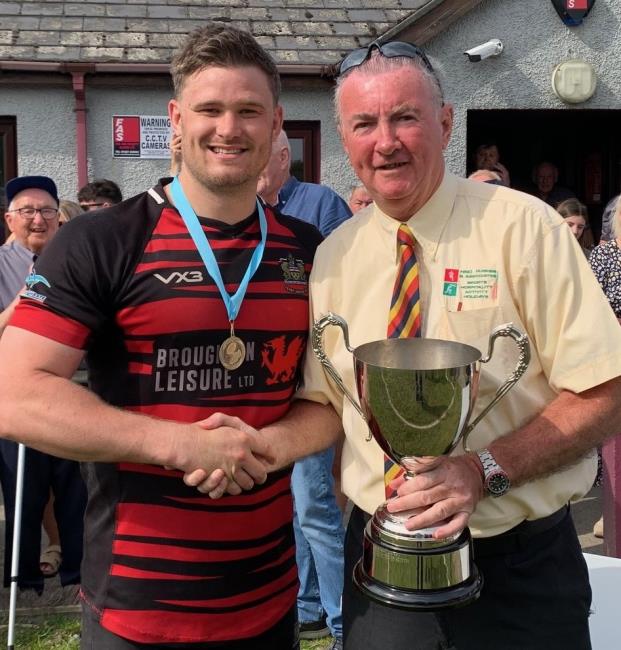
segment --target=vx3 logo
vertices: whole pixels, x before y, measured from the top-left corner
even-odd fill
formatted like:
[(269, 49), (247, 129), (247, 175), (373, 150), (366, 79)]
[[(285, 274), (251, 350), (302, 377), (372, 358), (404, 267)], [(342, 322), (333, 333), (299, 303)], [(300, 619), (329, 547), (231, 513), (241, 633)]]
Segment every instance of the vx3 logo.
[(153, 274), (155, 278), (166, 285), (186, 283), (198, 283), (203, 282), (203, 273), (200, 271), (193, 271), (179, 272), (175, 271), (164, 275), (157, 273)]

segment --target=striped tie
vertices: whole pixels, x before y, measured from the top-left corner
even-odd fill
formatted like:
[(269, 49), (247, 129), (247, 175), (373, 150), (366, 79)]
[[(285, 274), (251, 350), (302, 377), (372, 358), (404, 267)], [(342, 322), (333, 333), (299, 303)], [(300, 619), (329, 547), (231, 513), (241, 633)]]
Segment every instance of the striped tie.
[[(399, 267), (394, 286), (390, 310), (387, 334), (389, 338), (404, 338), (420, 336), (421, 325), (420, 306), (418, 265), (414, 250), (414, 237), (408, 225), (402, 224), (399, 228), (397, 235), (397, 243), (399, 254)], [(390, 487), (389, 483), (403, 473), (402, 468), (385, 455), (384, 466), (384, 476), (386, 499), (396, 495)]]

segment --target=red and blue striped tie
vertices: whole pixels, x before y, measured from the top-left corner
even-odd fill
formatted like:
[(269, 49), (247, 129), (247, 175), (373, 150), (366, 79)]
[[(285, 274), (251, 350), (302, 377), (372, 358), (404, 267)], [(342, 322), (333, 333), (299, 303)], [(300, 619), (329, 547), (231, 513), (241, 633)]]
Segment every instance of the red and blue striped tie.
[[(421, 324), (419, 284), (419, 270), (414, 248), (415, 239), (410, 229), (406, 224), (401, 224), (398, 230), (397, 237), (397, 244), (399, 255), (399, 267), (394, 286), (389, 315), (389, 321), (387, 333), (389, 338), (404, 338), (420, 336)], [(384, 468), (384, 476), (386, 499), (395, 495), (394, 491), (389, 487), (389, 483), (403, 473), (402, 468), (385, 455)]]

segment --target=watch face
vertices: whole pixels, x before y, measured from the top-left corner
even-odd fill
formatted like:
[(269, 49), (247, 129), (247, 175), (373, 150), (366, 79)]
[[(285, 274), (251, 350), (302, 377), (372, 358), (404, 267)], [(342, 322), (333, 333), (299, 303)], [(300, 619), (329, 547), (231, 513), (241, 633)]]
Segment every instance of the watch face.
[(496, 472), (488, 475), (486, 482), (486, 488), (492, 496), (501, 496), (508, 491), (510, 485), (510, 481), (504, 472)]

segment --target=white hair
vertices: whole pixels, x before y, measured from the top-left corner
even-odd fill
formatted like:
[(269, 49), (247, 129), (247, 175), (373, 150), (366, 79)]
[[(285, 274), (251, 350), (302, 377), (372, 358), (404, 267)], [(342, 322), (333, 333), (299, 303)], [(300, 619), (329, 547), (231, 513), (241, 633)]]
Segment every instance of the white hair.
[(418, 57), (413, 58), (404, 56), (386, 57), (374, 51), (371, 56), (363, 63), (349, 70), (337, 78), (334, 94), (334, 107), (336, 123), (340, 125), (340, 101), (341, 89), (345, 79), (354, 74), (361, 74), (373, 76), (407, 67), (417, 70), (429, 84), (436, 106), (439, 110), (444, 104), (444, 95), (441, 82), (437, 72), (439, 67), (435, 62), (431, 63), (434, 71), (430, 70), (422, 59)]

